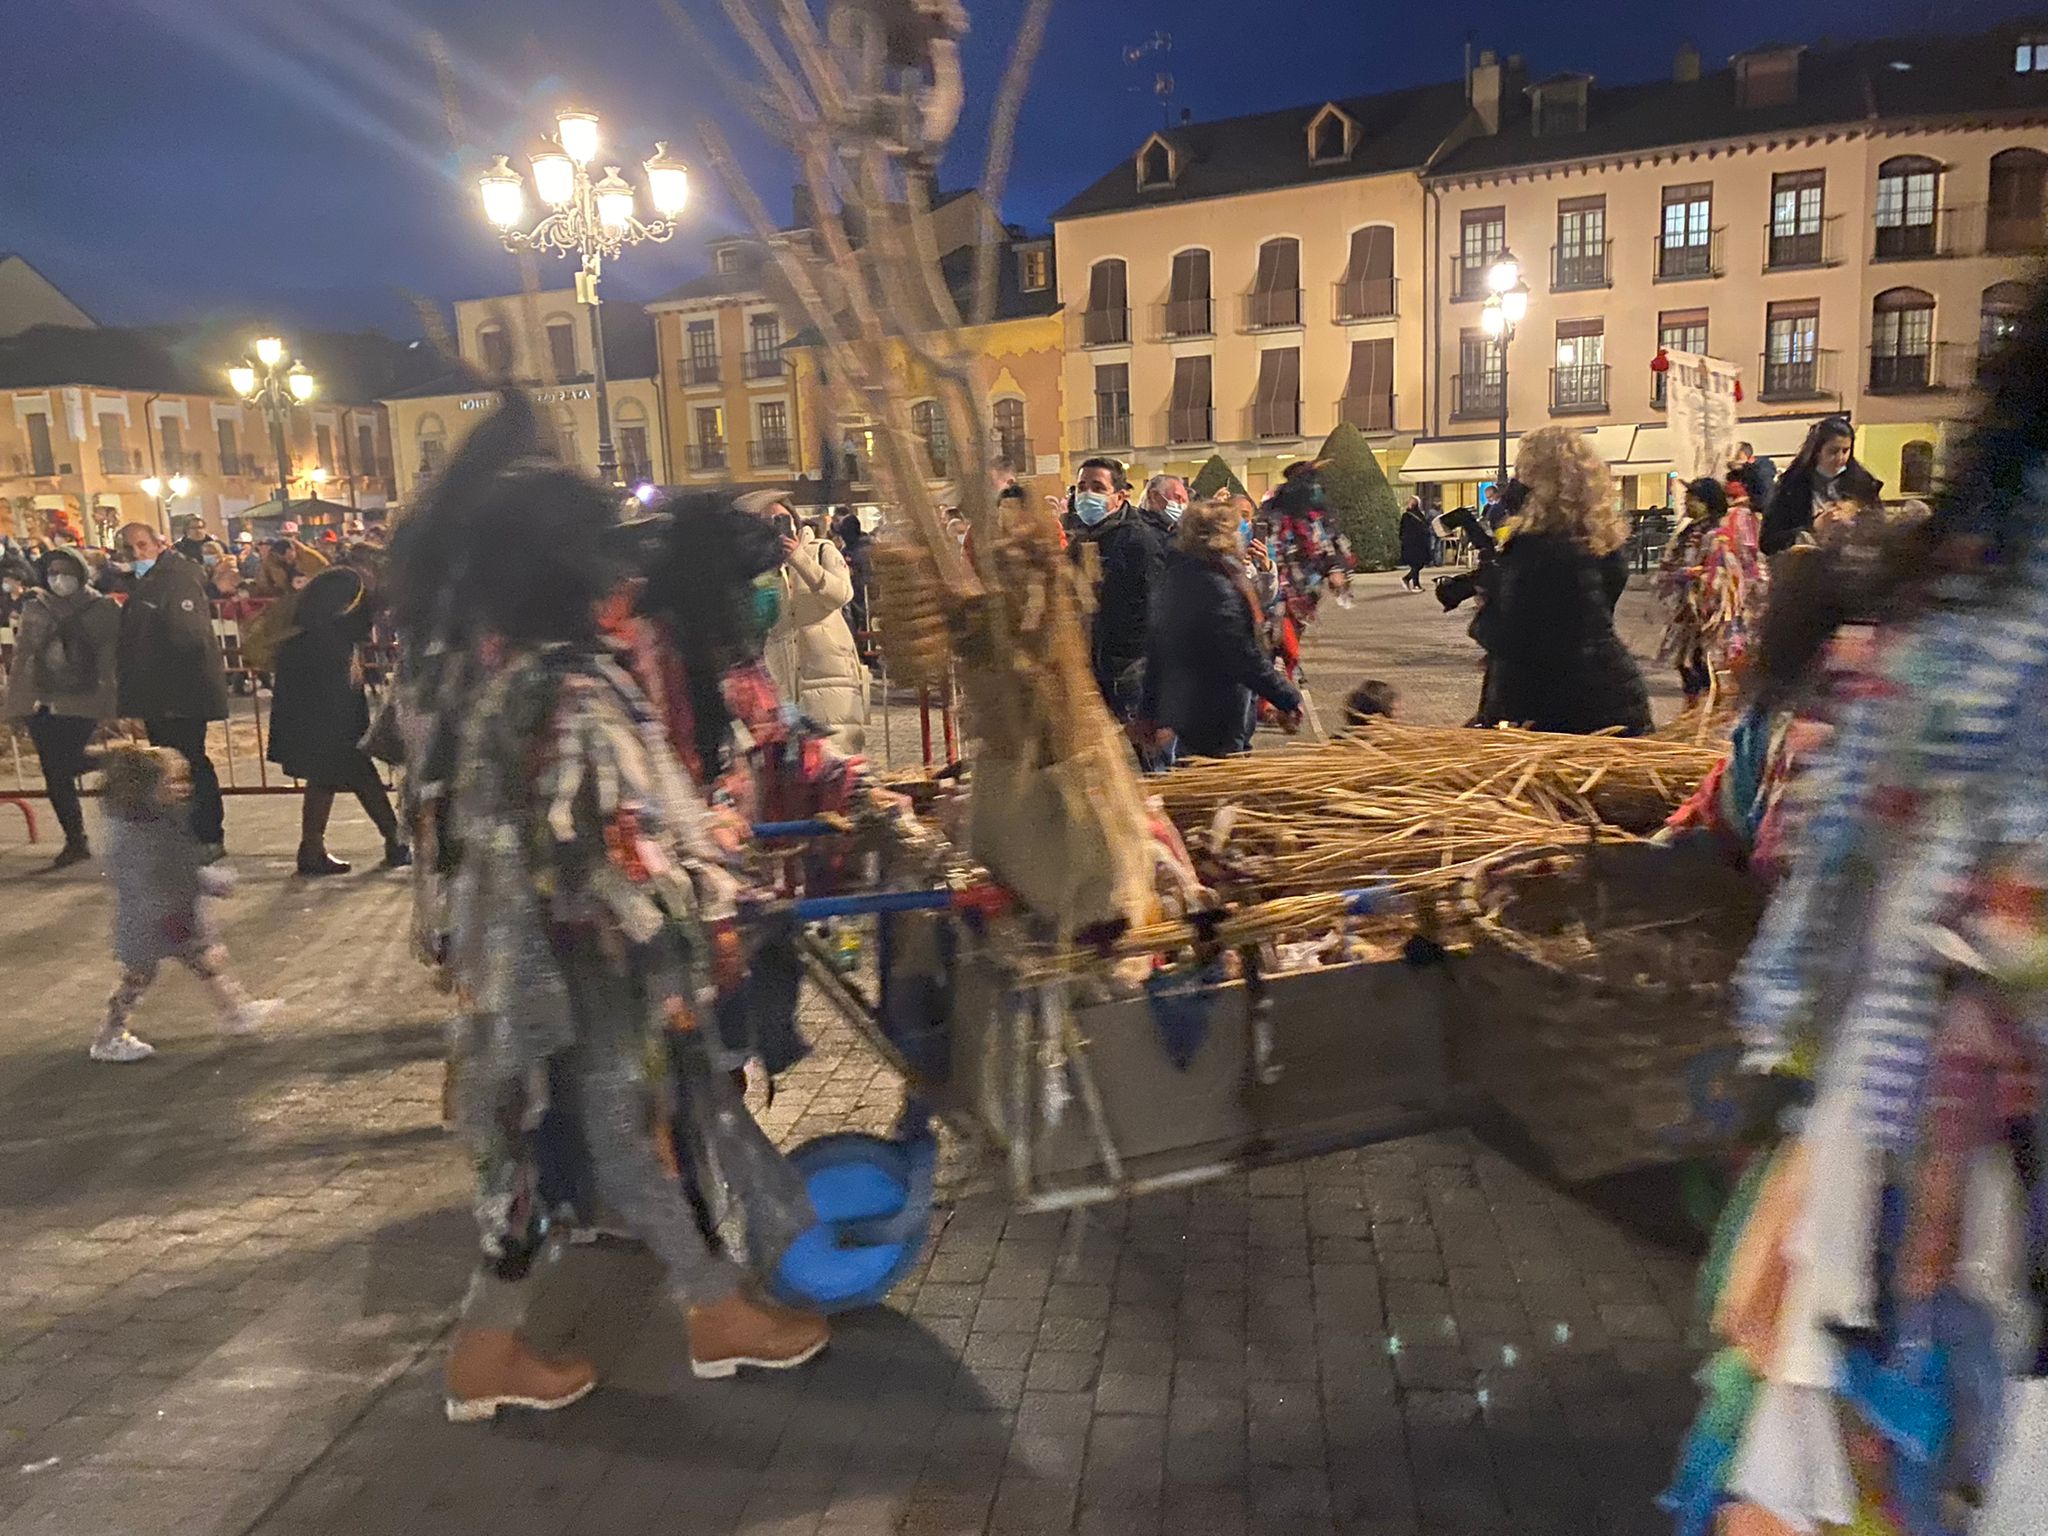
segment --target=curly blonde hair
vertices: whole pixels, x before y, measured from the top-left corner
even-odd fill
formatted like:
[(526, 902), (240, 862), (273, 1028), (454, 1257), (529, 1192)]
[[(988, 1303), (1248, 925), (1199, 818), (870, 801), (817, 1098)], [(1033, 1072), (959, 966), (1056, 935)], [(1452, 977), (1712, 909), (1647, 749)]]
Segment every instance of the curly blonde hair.
[(1232, 497), (1225, 492), (1209, 500), (1192, 502), (1184, 513), (1177, 530), (1177, 546), (1185, 552), (1213, 562), (1226, 562), (1239, 556), (1242, 551), (1239, 535), (1240, 513)]
[(1628, 519), (1616, 508), (1612, 474), (1586, 434), (1568, 427), (1543, 427), (1523, 437), (1515, 464), (1515, 478), (1529, 489), (1524, 508), (1512, 525), (1518, 532), (1560, 535), (1581, 542), (1596, 555), (1605, 555), (1622, 546), (1628, 537)]
[(170, 749), (129, 740), (114, 740), (99, 748), (89, 761), (99, 775), (99, 792), (108, 813), (131, 819), (147, 816), (158, 807), (160, 787), (166, 779), (185, 770), (184, 759)]

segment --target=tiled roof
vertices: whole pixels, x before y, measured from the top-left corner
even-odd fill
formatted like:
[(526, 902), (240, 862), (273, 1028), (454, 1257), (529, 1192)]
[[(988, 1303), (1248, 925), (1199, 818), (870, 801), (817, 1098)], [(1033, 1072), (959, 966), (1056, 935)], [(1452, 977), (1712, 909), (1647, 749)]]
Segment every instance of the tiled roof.
[[(36, 326), (0, 341), (0, 389), (70, 385), (218, 396), (228, 394), (225, 369), (245, 356), (261, 326), (226, 323), (200, 326), (114, 327)], [(423, 370), (419, 350), (375, 332), (314, 332), (287, 330), (287, 345), (317, 378), (322, 400), (366, 404), (418, 380)]]

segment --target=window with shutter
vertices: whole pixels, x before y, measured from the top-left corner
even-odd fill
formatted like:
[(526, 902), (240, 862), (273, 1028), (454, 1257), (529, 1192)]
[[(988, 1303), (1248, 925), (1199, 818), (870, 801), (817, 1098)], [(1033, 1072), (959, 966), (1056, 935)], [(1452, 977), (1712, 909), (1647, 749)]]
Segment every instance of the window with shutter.
[(1253, 408), (1253, 436), (1260, 438), (1292, 437), (1300, 434), (1300, 349), (1292, 347), (1262, 350)]
[(1337, 290), (1335, 312), (1339, 321), (1390, 317), (1395, 313), (1394, 264), (1394, 231), (1390, 226), (1374, 225), (1352, 231), (1347, 266)]
[(1986, 244), (1988, 252), (2015, 253), (2041, 250), (2044, 244), (2044, 207), (2048, 207), (2048, 155), (2030, 148), (2013, 148), (1994, 155), (1990, 159), (1987, 234)]
[(1254, 290), (1249, 297), (1247, 323), (1253, 329), (1292, 326), (1301, 324), (1300, 249), (1298, 239), (1284, 237), (1266, 241), (1259, 248)]
[(1175, 359), (1175, 370), (1169, 406), (1168, 441), (1175, 443), (1202, 443), (1213, 441), (1212, 359), (1207, 355), (1179, 357)]
[(1164, 334), (1169, 338), (1207, 335), (1213, 333), (1213, 304), (1211, 286), (1211, 255), (1208, 250), (1196, 248), (1177, 252), (1172, 260), (1169, 294), (1165, 315)]
[(1381, 432), (1394, 430), (1393, 339), (1354, 340), (1344, 396), (1339, 404), (1339, 418), (1364, 432)]
[(1083, 318), (1083, 338), (1086, 345), (1110, 345), (1127, 343), (1129, 338), (1126, 263), (1120, 259), (1107, 259), (1096, 263), (1090, 268), (1089, 299)]

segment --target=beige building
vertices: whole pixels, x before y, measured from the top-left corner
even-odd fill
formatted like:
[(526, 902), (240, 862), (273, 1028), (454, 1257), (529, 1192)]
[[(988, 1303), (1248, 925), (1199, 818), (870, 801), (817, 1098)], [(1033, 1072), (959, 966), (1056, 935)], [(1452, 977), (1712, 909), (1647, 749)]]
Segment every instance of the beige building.
[(1191, 471), (1219, 451), (1254, 491), (1263, 489), (1283, 463), (1315, 448), (1340, 420), (1351, 421), (1393, 455), (1426, 429), (1427, 305), (1423, 167), (1467, 115), (1463, 90), (1450, 84), (1179, 128), (1152, 135), (1130, 158), (1054, 214), (1058, 272), (1067, 324), (1068, 451), (1073, 460), (1103, 451), (1131, 461), (1135, 469)]
[(1464, 80), (1158, 132), (1054, 216), (1061, 290), (1067, 317), (1068, 459), (1107, 450), (1143, 469), (1192, 469), (1218, 451), (1255, 491), (1345, 419), (1367, 431), (1388, 469), (1450, 505), (1474, 499), (1495, 470), (1502, 399), (1501, 352), (1482, 327), (1485, 274), (1506, 249), (1520, 261), (1531, 297), (1506, 363), (1509, 452), (1524, 429), (1564, 421), (1596, 431), (1632, 505), (1664, 504), (1668, 465), (1654, 357), (1661, 348), (1703, 350), (1742, 367), (1744, 434), (1782, 464), (1820, 415), (1846, 411), (1858, 426), (1859, 454), (1897, 495), (1924, 492), (1969, 398), (1980, 351), (2009, 329), (2019, 280), (2043, 245), (2048, 176), (2048, 35), (2011, 25), (1974, 35), (1748, 52), (1711, 71), (1689, 50), (1657, 81), (1612, 87), (1571, 72), (1531, 83), (1519, 61), (1482, 54)]
[[(228, 391), (225, 370), (247, 352), (251, 336), (195, 328), (35, 327), (0, 341), (0, 524), (23, 536), (45, 534), (54, 521), (82, 538), (102, 542), (118, 525), (135, 520), (173, 529), (178, 518), (199, 513), (216, 532), (235, 532), (250, 509), (275, 497), (280, 468), (268, 420)], [(371, 334), (287, 334), (291, 348), (314, 375), (319, 389), (312, 401), (292, 406), (286, 422), (284, 475), (293, 499), (316, 497), (367, 517), (383, 515), (391, 496), (391, 445), (375, 393), (403, 374), (410, 360), (403, 345)], [(167, 485), (174, 474), (190, 480), (185, 497), (152, 496), (143, 486), (152, 476)]]
[[(808, 324), (779, 277), (771, 245), (750, 235), (709, 242), (713, 270), (678, 287), (645, 307), (654, 321), (666, 425), (677, 450), (678, 481), (781, 484), (822, 478), (824, 444), (845, 439), (841, 424), (816, 419), (813, 391), (800, 385), (789, 346)], [(980, 239), (1004, 239), (1003, 228), (980, 196), (972, 191), (932, 197), (933, 235), (941, 254), (968, 248)], [(796, 223), (773, 236), (775, 242), (809, 250), (815, 240), (799, 189)]]
[[(454, 305), (456, 360), (437, 354), (440, 365), (434, 376), (382, 399), (390, 420), (396, 478), (401, 498), (408, 501), (427, 485), (477, 421), (496, 407), (495, 384), (509, 380), (525, 387), (556, 433), (565, 461), (596, 472), (600, 460), (593, 347), (587, 309), (577, 305), (572, 289), (461, 300)], [(653, 328), (638, 307), (626, 301), (602, 304), (612, 439), (621, 478), (627, 485), (670, 480), (673, 467), (656, 378)]]
[(98, 323), (29, 262), (17, 253), (0, 252), (0, 338), (15, 336), (35, 325), (54, 325), (70, 327), (90, 327)]
[(1436, 274), (1428, 439), (1404, 466), (1410, 482), (1439, 485), (1445, 505), (1472, 500), (1495, 472), (1501, 392), (1500, 351), (1481, 323), (1487, 271), (1504, 248), (1516, 256), (1529, 289), (1528, 312), (1506, 354), (1510, 434), (1555, 421), (1595, 430), (1634, 507), (1664, 504), (1668, 449), (1660, 423), (1662, 378), (1650, 365), (1661, 349), (1707, 352), (1742, 368), (1744, 436), (1783, 465), (1821, 414), (1846, 413), (1857, 426), (1859, 457), (1899, 496), (1928, 491), (1953, 424), (1966, 415), (1980, 350), (2008, 330), (2020, 280), (2048, 240), (2048, 77), (2014, 28), (1975, 36), (1747, 52), (1715, 72), (1683, 49), (1665, 80), (1607, 88), (1581, 74), (1525, 83), (1518, 62), (1482, 54), (1471, 78), (1471, 120), (1427, 171), (1429, 260)]

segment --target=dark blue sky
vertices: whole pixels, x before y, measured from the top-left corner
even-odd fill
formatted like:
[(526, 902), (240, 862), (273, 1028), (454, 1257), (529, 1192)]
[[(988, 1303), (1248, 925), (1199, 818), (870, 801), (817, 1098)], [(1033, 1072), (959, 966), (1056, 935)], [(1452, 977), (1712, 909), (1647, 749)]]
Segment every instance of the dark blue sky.
[[(739, 221), (703, 166), (689, 124), (702, 111), (722, 122), (778, 214), (787, 208), (788, 169), (732, 102), (716, 60), (686, 46), (654, 0), (0, 0), (0, 249), (18, 249), (105, 321), (129, 324), (259, 306), (298, 324), (407, 323), (406, 292), (447, 299), (517, 288), (516, 272), (476, 213), (473, 177), (486, 150), (516, 150), (571, 96), (604, 114), (609, 139), (637, 160), (662, 135), (700, 172), (688, 229), (668, 246), (629, 252), (607, 283), (619, 297), (652, 295), (702, 267), (701, 235), (733, 231)], [(1650, 0), (1475, 0), (1397, 5), (1375, 0), (1061, 0), (1033, 83), (1006, 212), (1034, 226), (1162, 121), (1151, 84), (1162, 67), (1176, 77), (1175, 105), (1212, 118), (1457, 75), (1465, 40), (1525, 55), (1537, 75), (1572, 66), (1615, 81), (1657, 76), (1686, 36), (1712, 61), (1755, 41), (1975, 26), (2048, 9), (2048, 0), (1721, 0), (1711, 5), (1653, 5)], [(970, 109), (947, 181), (976, 175), (985, 117), (1024, 0), (971, 0)], [(675, 0), (736, 58), (717, 0)], [(428, 36), (440, 38), (455, 86), (453, 112), (436, 80)], [(1168, 32), (1172, 51), (1126, 63), (1126, 50)]]

